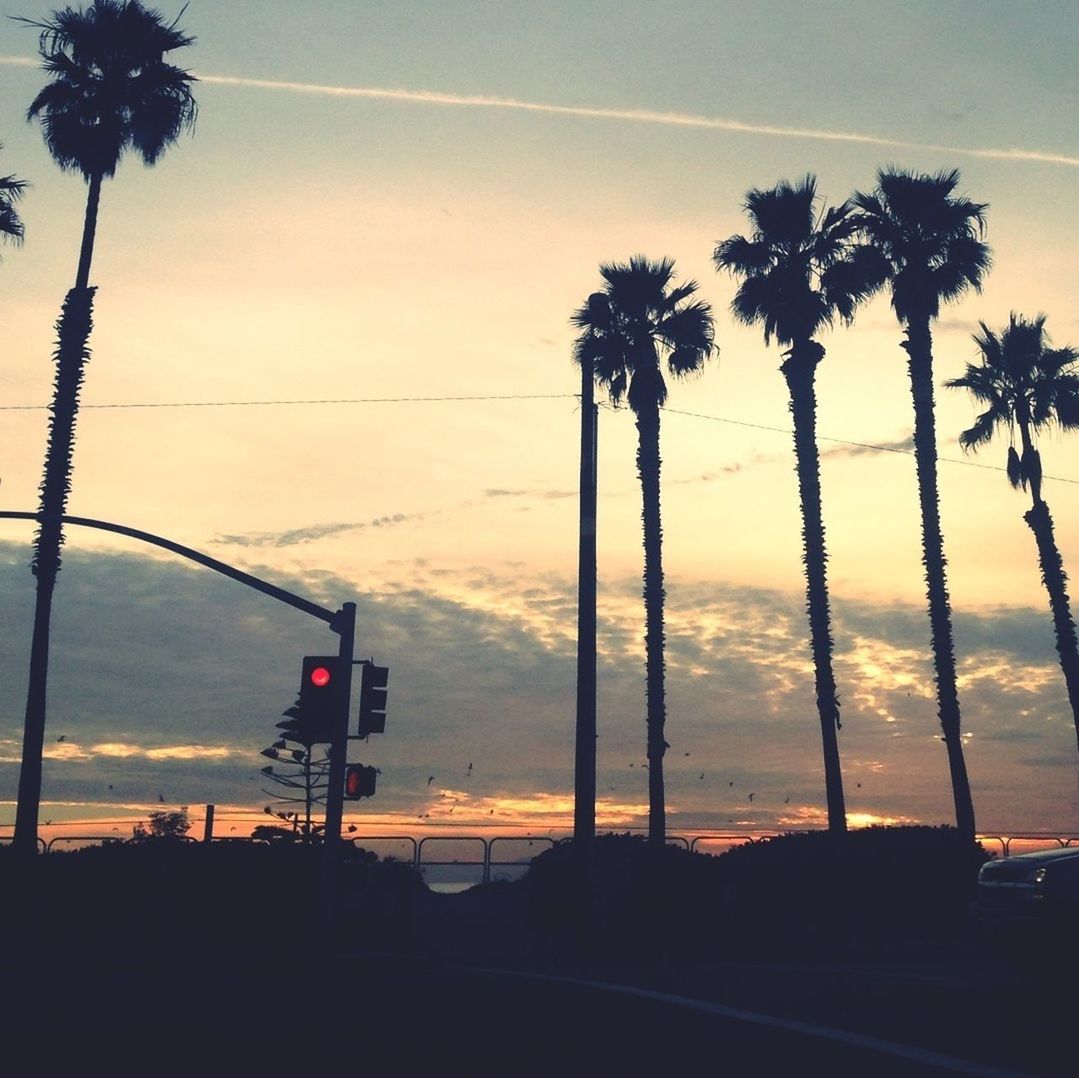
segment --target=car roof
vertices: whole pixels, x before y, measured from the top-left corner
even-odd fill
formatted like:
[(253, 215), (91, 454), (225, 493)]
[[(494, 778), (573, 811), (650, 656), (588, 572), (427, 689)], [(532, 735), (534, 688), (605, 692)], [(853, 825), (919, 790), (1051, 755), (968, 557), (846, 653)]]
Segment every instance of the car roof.
[(1008, 856), (1010, 857), (994, 859), (999, 863), (1004, 860), (1025, 862), (1034, 861), (1050, 861), (1075, 857), (1079, 857), (1079, 845), (1070, 847), (1056, 847), (1049, 849)]

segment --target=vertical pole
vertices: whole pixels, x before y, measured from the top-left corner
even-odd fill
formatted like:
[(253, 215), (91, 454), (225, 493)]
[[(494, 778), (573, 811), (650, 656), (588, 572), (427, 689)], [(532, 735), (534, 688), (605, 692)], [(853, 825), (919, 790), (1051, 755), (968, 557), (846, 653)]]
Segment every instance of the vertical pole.
[(589, 847), (595, 834), (596, 767), (596, 583), (598, 410), (594, 402), (593, 373), (588, 364), (582, 364), (578, 623), (574, 831), (575, 844)]
[(323, 849), (322, 896), (326, 926), (332, 932), (336, 925), (338, 867), (340, 858), (341, 834), (350, 703), (350, 693), (356, 617), (356, 603), (343, 603), (333, 627), (340, 634), (334, 735), (330, 750), (330, 764), (326, 797), (326, 811)]
[(206, 807), (203, 842), (208, 844), (212, 841), (214, 821), (215, 804), (207, 804)]

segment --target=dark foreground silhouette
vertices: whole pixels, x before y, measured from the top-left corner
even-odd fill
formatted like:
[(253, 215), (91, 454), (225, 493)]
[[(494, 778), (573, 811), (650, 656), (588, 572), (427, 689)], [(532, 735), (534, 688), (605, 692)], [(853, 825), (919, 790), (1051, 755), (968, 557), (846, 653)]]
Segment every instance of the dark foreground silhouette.
[(597, 1073), (598, 1064), (638, 1074), (647, 1064), (683, 1074), (697, 1051), (715, 1062), (777, 1074), (796, 1064), (830, 1074), (934, 1073), (921, 1064), (788, 1030), (758, 1027), (649, 996), (620, 994), (579, 982), (600, 981), (798, 1019), (1033, 1073), (1054, 1073), (1076, 985), (1048, 972), (1033, 979), (1006, 971), (971, 933), (965, 915), (976, 872), (987, 855), (948, 829), (908, 828), (789, 836), (743, 846), (720, 857), (652, 849), (638, 837), (602, 835), (596, 842), (590, 903), (582, 903), (582, 873), (572, 844), (536, 857), (523, 881), (494, 883), (453, 896), (430, 892), (409, 866), (358, 853), (344, 868), (338, 929), (330, 933), (319, 916), (318, 848), (224, 843), (143, 842), (37, 857), (31, 867), (0, 849), (0, 878), (7, 957), (0, 1025), (10, 1044), (25, 1035), (46, 1053), (72, 1045), (42, 1034), (78, 1034), (81, 1051), (101, 1037), (114, 1046), (150, 1038), (172, 1053), (220, 1038), (266, 1060), (297, 1049), (348, 1055), (359, 1039), (365, 1053), (399, 1053), (480, 1073)]

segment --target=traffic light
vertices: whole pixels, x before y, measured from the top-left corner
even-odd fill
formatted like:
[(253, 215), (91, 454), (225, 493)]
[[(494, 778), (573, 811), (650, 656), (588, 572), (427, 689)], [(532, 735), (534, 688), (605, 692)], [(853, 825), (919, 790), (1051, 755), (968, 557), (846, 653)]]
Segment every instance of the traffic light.
[(284, 731), (284, 737), (308, 747), (317, 743), (329, 743), (333, 741), (335, 705), (337, 698), (337, 679), (339, 668), (339, 656), (305, 656), (302, 662), (301, 683), (297, 703), (285, 711), (286, 721), (277, 723), (277, 728)]
[(358, 728), (358, 736), (363, 737), (371, 733), (383, 733), (385, 728), (388, 688), (388, 667), (380, 666), (368, 662), (363, 664), (360, 697)]
[(346, 768), (344, 790), (344, 800), (356, 800), (375, 795), (377, 768), (354, 763)]

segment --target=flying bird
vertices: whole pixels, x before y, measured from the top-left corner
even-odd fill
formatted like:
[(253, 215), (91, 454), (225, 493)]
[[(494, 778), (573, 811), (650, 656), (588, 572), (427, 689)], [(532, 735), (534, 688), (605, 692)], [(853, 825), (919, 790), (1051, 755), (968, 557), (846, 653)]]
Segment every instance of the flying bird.
[(66, 740), (66, 735), (60, 735), (57, 739), (57, 744)]
[(703, 772), (699, 777), (699, 780), (703, 780), (705, 776), (704, 776)]
[(159, 793), (158, 796), (158, 802), (163, 804), (165, 800), (163, 794)]
[(468, 770), (469, 774), (472, 770), (473, 766), (472, 762), (469, 762), (468, 766)]
[(427, 785), (429, 785), (432, 783), (435, 776), (434, 777), (433, 775), (428, 777), (427, 781)]
[(733, 780), (729, 782), (729, 787), (733, 787), (734, 786), (734, 782)]
[(789, 804), (790, 800), (790, 797), (787, 797), (784, 802), (784, 804)]
[(754, 792), (749, 792), (748, 797), (749, 801), (752, 802), (754, 797)]

